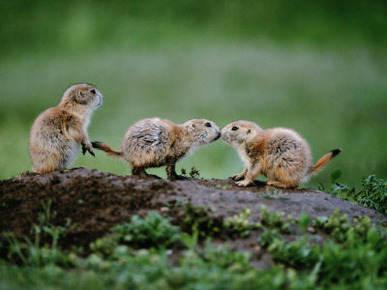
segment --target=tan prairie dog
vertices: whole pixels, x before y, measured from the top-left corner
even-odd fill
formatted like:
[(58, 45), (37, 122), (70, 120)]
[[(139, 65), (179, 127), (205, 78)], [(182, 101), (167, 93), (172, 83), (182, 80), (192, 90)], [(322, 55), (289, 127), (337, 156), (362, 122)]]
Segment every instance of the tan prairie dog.
[(340, 153), (339, 149), (333, 150), (325, 155), (314, 164), (309, 146), (306, 140), (293, 130), (285, 128), (275, 128), (264, 130), (253, 122), (247, 121), (237, 121), (229, 124), (222, 130), (221, 134), (224, 141), (232, 146), (236, 149), (245, 165), (243, 172), (230, 178), (237, 181), (237, 185), (242, 186), (246, 186), (253, 183), (254, 179), (260, 174), (264, 175), (268, 178), (267, 185), (284, 188), (292, 188), (297, 187), (308, 180), (310, 176), (318, 172), (334, 157)]
[(83, 155), (87, 151), (94, 156), (93, 149), (88, 137), (87, 130), (92, 112), (103, 103), (103, 96), (93, 85), (87, 84), (75, 84), (67, 89), (64, 94), (61, 101), (57, 107), (50, 108), (39, 115), (33, 124), (30, 134), (29, 143), (29, 148), (30, 154), (33, 164), (34, 171), (41, 174), (47, 173), (56, 170), (61, 170), (66, 168), (72, 164), (78, 154), (80, 143), (82, 146)]
[(108, 154), (114, 157), (120, 157), (126, 160), (132, 166), (132, 175), (148, 176), (144, 169), (152, 167), (158, 167), (166, 165), (166, 171), (168, 179), (181, 179), (182, 177), (178, 175), (175, 170), (175, 164), (181, 158), (187, 155), (200, 146), (211, 143), (220, 137), (220, 129), (214, 122), (203, 119), (192, 119), (180, 125), (174, 123), (168, 120), (157, 118), (152, 118), (139, 121), (129, 128), (124, 137), (121, 146), (120, 151), (116, 151), (106, 144), (99, 142), (92, 142), (93, 147), (104, 151)]

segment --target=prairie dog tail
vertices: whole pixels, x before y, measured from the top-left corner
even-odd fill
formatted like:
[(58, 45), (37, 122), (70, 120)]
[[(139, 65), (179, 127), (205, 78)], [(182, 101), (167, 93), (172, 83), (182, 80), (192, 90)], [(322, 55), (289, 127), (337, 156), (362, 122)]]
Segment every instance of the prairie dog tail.
[(339, 149), (335, 149), (326, 154), (318, 160), (314, 166), (310, 168), (310, 174), (316, 174), (336, 156), (342, 151)]
[(91, 143), (94, 149), (95, 148), (101, 150), (105, 152), (109, 155), (113, 157), (120, 157), (122, 156), (122, 152), (121, 151), (117, 151), (115, 150), (107, 144), (106, 143), (95, 141), (97, 142), (91, 142)]

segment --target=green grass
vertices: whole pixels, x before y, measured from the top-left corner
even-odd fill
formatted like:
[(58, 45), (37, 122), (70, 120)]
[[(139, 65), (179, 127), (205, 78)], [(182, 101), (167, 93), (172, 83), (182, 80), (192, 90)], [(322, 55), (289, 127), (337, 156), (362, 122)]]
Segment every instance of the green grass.
[[(293, 219), (288, 220), (279, 213), (271, 213), (266, 211), (260, 217), (260, 226), (248, 228), (256, 233), (261, 233), (256, 242), (272, 255), (275, 264), (268, 270), (258, 270), (253, 268), (251, 262), (251, 253), (234, 251), (226, 246), (216, 246), (210, 242), (211, 232), (201, 238), (203, 242), (199, 245), (197, 232), (190, 235), (175, 226), (170, 225), (168, 219), (156, 213), (150, 213), (143, 219), (136, 216), (128, 223), (115, 226), (111, 235), (99, 239), (90, 245), (92, 251), (89, 255), (81, 257), (75, 251), (63, 252), (53, 243), (67, 232), (65, 228), (58, 228), (47, 221), (47, 212), (43, 214), (46, 218), (42, 224), (34, 226), (36, 235), (35, 241), (26, 243), (13, 238), (10, 244), (0, 244), (0, 249), (9, 259), (17, 254), (22, 258), (17, 266), (5, 261), (0, 261), (0, 288), (9, 289), (69, 289), (73, 288), (92, 289), (152, 289), (156, 288), (171, 289), (238, 289), (249, 284), (253, 290), (257, 287), (265, 289), (339, 289), (355, 287), (357, 289), (384, 289), (387, 285), (385, 261), (387, 257), (386, 238), (385, 228), (372, 226), (369, 217), (358, 218), (351, 222), (337, 211), (332, 216), (313, 219), (303, 213), (298, 221)], [(250, 223), (248, 211), (244, 210), (240, 215), (233, 218), (235, 235), (250, 236), (251, 232), (241, 231), (241, 227), (246, 229)], [(174, 250), (173, 243), (180, 241), (186, 246), (176, 262), (172, 264), (168, 257)], [(129, 246), (132, 242), (138, 242), (147, 237), (146, 249), (134, 249)], [(40, 246), (39, 240), (42, 235), (50, 235), (54, 241), (51, 245)], [(292, 227), (288, 234), (280, 234), (282, 223), (291, 223)], [(161, 235), (169, 242), (160, 247)], [(132, 234), (137, 232), (142, 237), (138, 240), (134, 240)], [(228, 220), (222, 228), (230, 230), (230, 224)], [(297, 236), (292, 240), (288, 240), (290, 233)], [(60, 235), (53, 233), (55, 229), (60, 230)], [(312, 228), (314, 233), (310, 234), (306, 229)], [(238, 223), (242, 220), (248, 223)]]
[[(309, 142), (316, 160), (331, 149), (340, 148), (344, 151), (318, 176), (314, 177), (309, 185), (314, 186), (321, 182), (327, 184), (331, 171), (340, 168), (343, 173), (340, 181), (351, 186), (359, 185), (362, 177), (373, 173), (383, 178), (387, 175), (386, 129), (387, 123), (385, 94), (387, 90), (386, 67), (378, 60), (383, 51), (371, 50), (357, 45), (345, 51), (333, 48), (321, 49), (306, 45), (281, 45), (267, 40), (255, 41), (240, 41), (204, 36), (200, 39), (195, 33), (182, 39), (166, 40), (149, 46), (145, 43), (135, 45), (123, 44), (119, 46), (71, 53), (26, 54), (19, 57), (8, 57), (0, 62), (0, 179), (9, 178), (32, 168), (28, 153), (28, 134), (34, 118), (46, 108), (57, 105), (64, 90), (73, 83), (88, 82), (95, 84), (105, 96), (104, 104), (93, 116), (89, 131), (91, 140), (105, 141), (117, 149), (127, 128), (137, 120), (148, 117), (159, 116), (180, 123), (192, 118), (209, 118), (222, 127), (233, 120), (244, 119), (255, 121), (264, 128), (279, 126), (291, 127), (301, 133)], [(177, 165), (179, 174), (181, 168), (197, 168), (202, 178), (226, 178), (242, 170), (242, 163), (233, 149), (219, 141), (195, 152)], [(90, 156), (79, 156), (74, 166), (83, 166), (120, 174), (129, 174), (129, 167), (125, 163), (108, 157), (98, 151), (95, 159)], [(165, 177), (164, 168), (150, 171)]]

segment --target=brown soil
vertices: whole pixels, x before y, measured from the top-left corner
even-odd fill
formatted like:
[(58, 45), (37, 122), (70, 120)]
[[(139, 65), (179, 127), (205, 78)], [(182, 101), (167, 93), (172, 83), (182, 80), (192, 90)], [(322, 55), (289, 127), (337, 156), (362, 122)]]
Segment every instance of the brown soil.
[[(181, 181), (171, 181), (153, 178), (142, 179), (132, 176), (120, 176), (91, 169), (78, 168), (42, 175), (28, 173), (12, 179), (0, 181), (0, 232), (10, 231), (20, 236), (32, 236), (31, 229), (32, 223), (39, 224), (39, 214), (44, 212), (44, 205), (51, 201), (50, 223), (55, 225), (76, 224), (60, 242), (62, 248), (68, 249), (74, 246), (83, 246), (86, 250), (89, 244), (97, 239), (110, 233), (110, 229), (116, 224), (129, 221), (132, 215), (137, 214), (144, 216), (150, 210), (157, 211), (170, 217), (173, 224), (181, 224), (184, 212), (169, 206), (181, 202), (188, 202), (194, 205), (213, 209), (213, 214), (219, 218), (224, 219), (240, 213), (244, 207), (250, 208), (252, 221), (258, 221), (261, 205), (265, 205), (271, 211), (284, 213), (297, 219), (303, 211), (312, 217), (329, 216), (337, 209), (343, 214), (347, 214), (349, 219), (361, 216), (368, 216), (373, 223), (387, 225), (387, 217), (375, 211), (334, 197), (328, 194), (313, 190), (280, 190), (267, 187), (262, 183), (243, 189), (235, 186), (232, 181), (220, 180), (189, 179)], [(259, 233), (254, 233), (248, 238), (238, 238), (225, 236), (214, 238), (213, 242), (226, 244), (237, 250), (247, 250), (253, 253), (255, 265), (261, 268), (271, 267), (271, 257), (259, 247), (256, 241)]]

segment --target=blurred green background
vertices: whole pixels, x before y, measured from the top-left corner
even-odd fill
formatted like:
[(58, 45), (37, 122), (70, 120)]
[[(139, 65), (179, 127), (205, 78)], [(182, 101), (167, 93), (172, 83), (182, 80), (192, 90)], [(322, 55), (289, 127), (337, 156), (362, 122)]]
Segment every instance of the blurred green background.
[[(344, 152), (307, 185), (328, 184), (330, 173), (339, 168), (344, 172), (340, 182), (356, 187), (363, 176), (375, 174), (382, 178), (387, 178), (387, 62), (386, 58), (387, 38), (387, 6), (383, 0), (357, 1), (314, 1), (264, 0), (260, 1), (234, 0), (229, 1), (179, 0), (87, 1), (58, 1), (40, 0), (32, 1), (2, 1), (1, 2), (0, 49), (0, 179), (9, 178), (32, 169), (28, 151), (28, 134), (34, 120), (44, 109), (57, 105), (65, 89), (74, 83), (87, 82), (96, 85), (105, 96), (103, 106), (95, 112), (89, 130), (90, 140), (105, 141), (117, 149), (127, 128), (137, 120), (157, 116), (181, 123), (192, 118), (205, 118), (213, 120), (221, 127), (236, 119), (246, 119), (254, 121), (264, 128), (279, 126), (290, 127), (301, 133), (310, 143), (315, 160), (333, 148), (341, 148)], [(235, 150), (220, 141), (200, 149), (177, 164), (178, 169), (196, 167), (203, 178), (224, 178), (237, 173), (243, 168)], [(80, 155), (73, 166), (83, 166), (124, 175), (129, 173), (129, 166), (98, 151), (96, 158)], [(149, 171), (165, 177), (164, 168)]]

